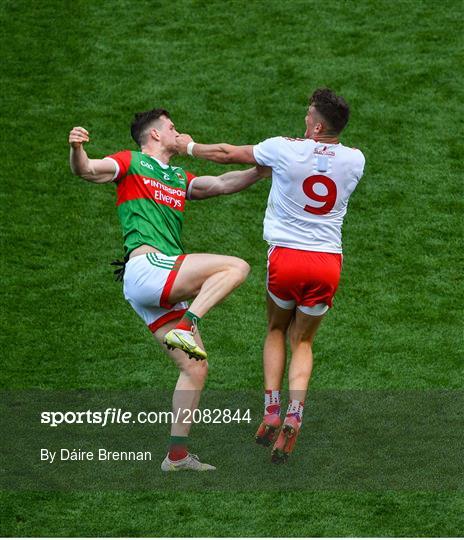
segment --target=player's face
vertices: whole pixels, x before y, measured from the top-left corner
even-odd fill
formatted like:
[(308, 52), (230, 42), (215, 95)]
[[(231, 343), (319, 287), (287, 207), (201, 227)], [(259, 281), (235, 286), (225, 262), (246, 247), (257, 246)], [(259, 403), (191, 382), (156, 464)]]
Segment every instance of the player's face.
[(176, 138), (179, 134), (175, 128), (174, 123), (167, 117), (164, 116), (160, 118), (160, 124), (157, 129), (160, 139), (160, 141), (165, 148), (171, 151), (177, 151), (177, 145)]

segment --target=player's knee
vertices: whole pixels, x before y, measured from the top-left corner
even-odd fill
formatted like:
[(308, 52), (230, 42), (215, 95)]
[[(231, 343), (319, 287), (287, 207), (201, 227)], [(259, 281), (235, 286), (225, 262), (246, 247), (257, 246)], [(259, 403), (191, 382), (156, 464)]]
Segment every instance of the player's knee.
[(311, 351), (313, 340), (313, 336), (309, 337), (301, 332), (291, 331), (289, 337), (290, 346), (292, 351), (293, 351), (299, 347), (309, 348)]
[(243, 283), (246, 279), (250, 271), (250, 265), (245, 261), (239, 258), (234, 258), (232, 264), (231, 262), (230, 271), (236, 278), (237, 284)]
[(285, 337), (287, 330), (288, 325), (289, 324), (284, 321), (270, 320), (268, 323), (268, 333), (272, 333), (276, 335), (281, 334)]
[(288, 329), (291, 324), (291, 318), (292, 312), (289, 311), (288, 313), (273, 313), (269, 314), (268, 323), (268, 332), (273, 332), (277, 334), (282, 332), (286, 337)]

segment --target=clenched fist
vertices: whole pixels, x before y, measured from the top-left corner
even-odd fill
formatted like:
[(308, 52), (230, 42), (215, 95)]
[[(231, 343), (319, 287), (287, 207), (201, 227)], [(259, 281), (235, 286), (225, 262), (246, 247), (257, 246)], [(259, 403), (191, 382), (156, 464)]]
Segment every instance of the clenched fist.
[(193, 140), (191, 136), (187, 134), (181, 134), (176, 137), (177, 151), (179, 154), (183, 155), (187, 154), (187, 147), (188, 143), (193, 142)]
[(77, 148), (84, 143), (89, 142), (89, 133), (85, 128), (81, 127), (74, 127), (69, 134), (69, 143), (73, 148)]

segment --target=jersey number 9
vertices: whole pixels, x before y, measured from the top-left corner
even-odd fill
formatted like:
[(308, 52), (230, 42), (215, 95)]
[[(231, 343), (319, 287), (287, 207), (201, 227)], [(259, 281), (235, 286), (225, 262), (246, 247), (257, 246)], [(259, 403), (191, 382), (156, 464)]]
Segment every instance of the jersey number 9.
[[(303, 181), (302, 188), (306, 196), (313, 201), (324, 203), (322, 206), (313, 206), (308, 204), (303, 208), (307, 212), (318, 215), (323, 215), (328, 213), (331, 211), (335, 204), (337, 196), (337, 188), (335, 182), (327, 176), (321, 175), (314, 175), (307, 178)], [(327, 192), (325, 195), (321, 195), (315, 192), (314, 188), (315, 184), (321, 184), (326, 187)]]

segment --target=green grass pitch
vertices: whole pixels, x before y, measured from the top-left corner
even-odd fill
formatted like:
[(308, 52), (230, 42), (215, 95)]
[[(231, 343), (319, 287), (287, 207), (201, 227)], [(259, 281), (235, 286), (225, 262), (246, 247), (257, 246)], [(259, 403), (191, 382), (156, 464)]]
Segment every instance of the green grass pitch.
[[(172, 388), (177, 372), (163, 357), (111, 278), (109, 262), (122, 251), (113, 186), (92, 186), (70, 175), (67, 136), (73, 125), (84, 125), (92, 134), (88, 152), (92, 158), (133, 146), (127, 129), (133, 112), (159, 106), (169, 109), (179, 129), (204, 142), (254, 143), (274, 135), (302, 136), (308, 94), (324, 84), (344, 95), (352, 106), (352, 116), (342, 142), (363, 149), (367, 162), (364, 178), (353, 196), (344, 229), (345, 260), (342, 280), (335, 306), (319, 332), (315, 348), (314, 389), (459, 389), (463, 387), (462, 324), (462, 246), (462, 108), (464, 81), (462, 70), (462, 10), (456, 1), (371, 0), (317, 2), (313, 0), (221, 2), (217, 0), (70, 2), (4, 0), (0, 7), (0, 21), (4, 36), (1, 44), (2, 248), (2, 351), (1, 388), (94, 389)], [(120, 492), (1, 492), (0, 534), (4, 536), (460, 536), (464, 533), (463, 492), (203, 492)], [(184, 240), (188, 251), (233, 254), (248, 260), (254, 270), (246, 284), (205, 319), (202, 332), (212, 361), (208, 389), (259, 389), (261, 385), (261, 347), (265, 329), (264, 307), (265, 245), (262, 239), (262, 221), (269, 185), (263, 182), (238, 195), (188, 204)], [(221, 166), (186, 158), (172, 160), (198, 174), (220, 172)]]

